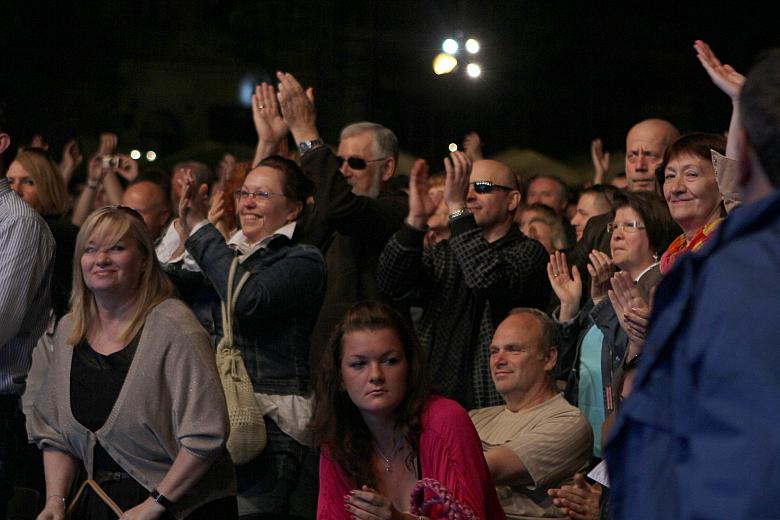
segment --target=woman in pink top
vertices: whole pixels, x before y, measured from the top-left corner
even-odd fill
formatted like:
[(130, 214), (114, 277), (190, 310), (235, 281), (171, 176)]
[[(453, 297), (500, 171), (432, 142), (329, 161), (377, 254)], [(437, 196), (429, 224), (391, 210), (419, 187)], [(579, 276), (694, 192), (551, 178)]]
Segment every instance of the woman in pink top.
[[(465, 410), (452, 400), (430, 395), (428, 377), (418, 342), (395, 311), (380, 303), (362, 303), (352, 307), (338, 325), (324, 354), (316, 382), (316, 404), (312, 428), (321, 447), (318, 519), (419, 519), (428, 517), (411, 514), (411, 495), (420, 478), (434, 479), (451, 493), (452, 497), (482, 520), (505, 519), (481, 449), (480, 440)], [(426, 500), (433, 496), (426, 490)]]

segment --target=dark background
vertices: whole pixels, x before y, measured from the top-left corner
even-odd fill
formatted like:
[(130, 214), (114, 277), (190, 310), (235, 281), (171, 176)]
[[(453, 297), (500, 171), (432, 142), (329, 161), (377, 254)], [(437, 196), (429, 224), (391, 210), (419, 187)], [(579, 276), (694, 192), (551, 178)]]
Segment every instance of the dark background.
[[(179, 1), (165, 0), (42, 2), (3, 1), (1, 23), (0, 93), (22, 116), (27, 133), (52, 129), (50, 136), (74, 131), (87, 140), (108, 129), (120, 134), (120, 149), (155, 149), (162, 159), (189, 147), (255, 143), (250, 110), (238, 102), (238, 85), (243, 77), (262, 80), (278, 69), (289, 71), (315, 89), (319, 126), (327, 141), (337, 142), (339, 129), (348, 122), (366, 119), (380, 122), (396, 131), (403, 149), (438, 162), (451, 141), (460, 142), (465, 131), (476, 128), (485, 138), (488, 154), (512, 147), (531, 148), (567, 163), (589, 161), (588, 148), (591, 138), (602, 135), (607, 149), (621, 150), (627, 129), (641, 117), (666, 117), (684, 130), (725, 131), (731, 108), (729, 100), (713, 85), (696, 58), (691, 44), (698, 38), (708, 41), (721, 59), (745, 73), (759, 49), (780, 45), (777, 17), (750, 2), (574, 2), (533, 0), (503, 1), (406, 1), (318, 2), (222, 0)], [(482, 78), (474, 81), (459, 73), (437, 78), (430, 67), (443, 39), (460, 31), (481, 41)]]

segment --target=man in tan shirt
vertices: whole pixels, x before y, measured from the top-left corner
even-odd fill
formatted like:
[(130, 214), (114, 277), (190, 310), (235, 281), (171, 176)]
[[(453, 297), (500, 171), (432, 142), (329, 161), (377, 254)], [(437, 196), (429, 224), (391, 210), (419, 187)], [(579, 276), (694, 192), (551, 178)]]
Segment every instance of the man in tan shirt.
[(590, 425), (579, 410), (569, 404), (557, 390), (552, 373), (557, 360), (557, 329), (551, 319), (540, 311), (533, 309), (515, 309), (497, 328), (490, 346), (490, 369), (493, 380), (506, 405), (473, 410), (470, 415), (482, 441), (486, 459), (508, 519), (525, 519), (559, 517), (563, 515), (553, 504), (547, 493), (547, 488), (558, 487), (572, 479), (574, 473), (585, 469), (590, 461), (593, 435)]

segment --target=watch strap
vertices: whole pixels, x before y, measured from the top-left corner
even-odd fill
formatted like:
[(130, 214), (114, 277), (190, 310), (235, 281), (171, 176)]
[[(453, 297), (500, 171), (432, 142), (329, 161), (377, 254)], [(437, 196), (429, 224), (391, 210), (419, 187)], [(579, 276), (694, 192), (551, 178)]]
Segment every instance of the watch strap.
[(302, 155), (312, 150), (317, 147), (324, 145), (324, 140), (320, 138), (315, 140), (305, 141), (298, 143), (298, 149), (301, 155)]
[(150, 496), (154, 499), (154, 501), (163, 506), (166, 510), (170, 510), (174, 505), (168, 498), (163, 495), (155, 488), (150, 492)]

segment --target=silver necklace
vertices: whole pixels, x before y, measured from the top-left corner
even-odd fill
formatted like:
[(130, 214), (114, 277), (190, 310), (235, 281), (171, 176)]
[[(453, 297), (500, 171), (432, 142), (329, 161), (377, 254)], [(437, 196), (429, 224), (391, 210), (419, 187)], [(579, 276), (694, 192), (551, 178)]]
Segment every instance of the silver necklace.
[(391, 461), (395, 456), (400, 448), (401, 444), (402, 437), (400, 437), (395, 441), (390, 457), (385, 456), (383, 452), (380, 449), (378, 443), (374, 442), (375, 449), (384, 461), (385, 471), (387, 472), (391, 472)]

